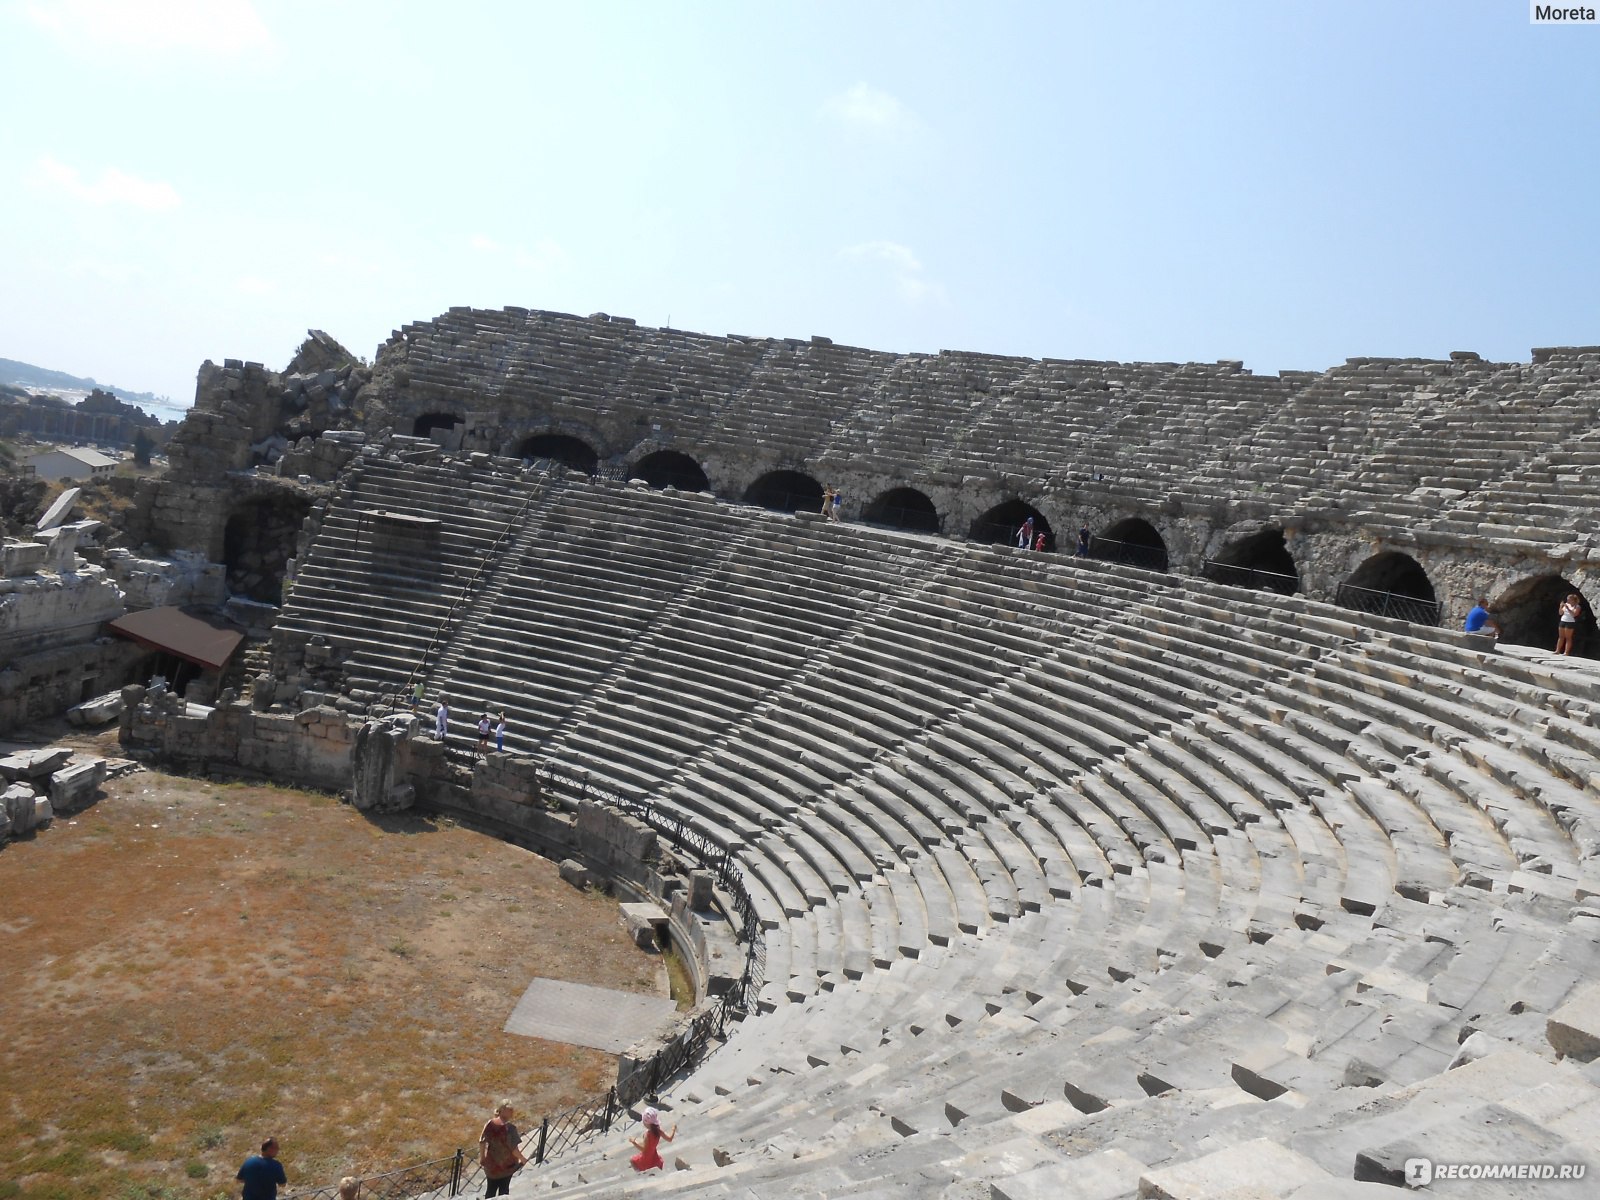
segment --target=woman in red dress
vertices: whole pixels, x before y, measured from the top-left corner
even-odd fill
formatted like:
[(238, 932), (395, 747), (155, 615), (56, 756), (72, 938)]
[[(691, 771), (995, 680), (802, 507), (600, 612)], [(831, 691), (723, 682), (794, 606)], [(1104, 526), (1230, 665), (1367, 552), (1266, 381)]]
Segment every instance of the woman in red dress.
[(665, 1166), (658, 1147), (660, 1141), (673, 1142), (677, 1127), (676, 1122), (670, 1132), (665, 1132), (661, 1129), (658, 1111), (653, 1107), (645, 1107), (641, 1117), (645, 1130), (644, 1143), (630, 1137), (630, 1144), (640, 1151), (629, 1160), (636, 1171), (644, 1171)]

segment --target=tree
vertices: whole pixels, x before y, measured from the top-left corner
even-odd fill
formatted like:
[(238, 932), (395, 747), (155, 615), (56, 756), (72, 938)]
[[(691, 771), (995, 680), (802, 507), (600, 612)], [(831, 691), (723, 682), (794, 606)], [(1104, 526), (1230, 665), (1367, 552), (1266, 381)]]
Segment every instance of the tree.
[(148, 468), (151, 464), (151, 454), (154, 448), (154, 442), (141, 427), (136, 432), (133, 444), (133, 457), (137, 465)]

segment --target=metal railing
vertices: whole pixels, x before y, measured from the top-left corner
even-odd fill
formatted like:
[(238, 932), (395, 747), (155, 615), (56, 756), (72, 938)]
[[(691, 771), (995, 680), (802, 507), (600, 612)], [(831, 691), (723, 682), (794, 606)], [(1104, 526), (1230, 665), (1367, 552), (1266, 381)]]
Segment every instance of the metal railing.
[[(358, 1180), (357, 1197), (361, 1200), (405, 1200), (424, 1195), (456, 1197), (469, 1186), (468, 1169), (471, 1165), (463, 1150), (458, 1149), (453, 1156), (398, 1168), (376, 1174), (356, 1173), (352, 1176)], [(308, 1189), (287, 1191), (283, 1195), (283, 1200), (339, 1200), (339, 1184), (333, 1183)]]
[[(1002, 544), (1017, 547), (1021, 522), (977, 521), (971, 526), (969, 540), (981, 544)], [(1036, 523), (1033, 535), (1043, 532), (1046, 538), (1045, 549), (1050, 552), (1056, 550), (1056, 539), (1054, 533)]]
[(1128, 542), (1093, 535), (1090, 542), (1089, 558), (1163, 572), (1167, 572), (1169, 564), (1168, 553), (1164, 547)]
[(1360, 587), (1346, 583), (1339, 586), (1336, 598), (1337, 605), (1368, 614), (1394, 618), (1434, 627), (1440, 625), (1442, 606), (1439, 602), (1408, 595)]
[(1224, 563), (1207, 558), (1203, 563), (1202, 573), (1205, 578), (1225, 585), (1270, 591), (1285, 595), (1292, 595), (1300, 590), (1299, 578), (1295, 575)]
[(939, 534), (943, 527), (943, 518), (940, 514), (923, 509), (888, 505), (871, 507), (863, 514), (862, 522), (868, 525), (909, 532)]

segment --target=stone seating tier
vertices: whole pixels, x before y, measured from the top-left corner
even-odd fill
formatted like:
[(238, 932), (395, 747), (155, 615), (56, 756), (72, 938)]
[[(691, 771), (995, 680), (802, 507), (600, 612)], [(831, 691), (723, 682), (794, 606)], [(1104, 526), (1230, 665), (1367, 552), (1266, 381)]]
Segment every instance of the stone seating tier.
[[(967, 1182), (1081, 1176), (1090, 1155), (1122, 1154), (1138, 1168), (1116, 1197), (1213, 1152), (1265, 1142), (1305, 1158), (1307, 1177), (1352, 1178), (1358, 1153), (1380, 1160), (1417, 1129), (1446, 1144), (1483, 1109), (1480, 1096), (1438, 1104), (1471, 1066), (1442, 1075), (1470, 1037), (1511, 1082), (1494, 1101), (1543, 1114), (1515, 1126), (1540, 1152), (1594, 1155), (1593, 1131), (1573, 1139), (1559, 1113), (1523, 1092), (1591, 1084), (1573, 1065), (1557, 1064), (1543, 1022), (1581, 991), (1600, 957), (1593, 916), (1597, 685), (1566, 670), (1487, 653), (1467, 636), (1363, 618), (1300, 598), (1268, 604), (1251, 592), (1097, 563), (956, 544), (706, 504), (692, 498), (568, 480), (552, 485), (510, 535), (466, 532), (456, 553), (499, 539), (505, 551), (455, 627), (429, 685), (449, 690), (461, 711), (507, 706), (514, 748), (584, 766), (595, 781), (649, 798), (737, 851), (766, 931), (768, 975), (754, 1015), (661, 1103), (683, 1122), (682, 1171), (627, 1183), (642, 1194), (897, 1195), (933, 1178), (953, 1198)], [(612, 1195), (628, 1170), (609, 1145), (518, 1182), (544, 1195)], [(398, 670), (382, 653), (402, 643), (355, 620), (315, 626), (347, 652), (346, 686), (373, 693)], [(358, 483), (330, 506), (305, 560), (306, 588), (350, 554), (348, 518), (375, 494)], [(336, 582), (365, 613), (387, 605), (389, 580), (353, 569)], [(462, 493), (417, 489), (419, 515), (441, 515)], [(311, 630), (297, 584), (284, 615), (288, 628)], [(1376, 1100), (1391, 1114), (1386, 1127), (1361, 1115)]]

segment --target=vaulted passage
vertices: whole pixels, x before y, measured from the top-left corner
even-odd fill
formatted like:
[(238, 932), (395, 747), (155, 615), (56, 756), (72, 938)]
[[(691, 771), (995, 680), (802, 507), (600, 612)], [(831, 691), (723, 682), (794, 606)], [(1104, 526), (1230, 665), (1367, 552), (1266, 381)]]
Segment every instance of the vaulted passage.
[(1021, 499), (1012, 499), (990, 509), (974, 520), (969, 532), (970, 540), (981, 543), (1019, 546), (1021, 542), (1021, 528), (1030, 517), (1033, 521), (1032, 532), (1035, 538), (1042, 533), (1045, 537), (1044, 550), (1055, 550), (1055, 537), (1048, 521), (1041, 512)]
[(533, 461), (546, 460), (562, 464), (575, 471), (591, 476), (596, 473), (598, 465), (598, 453), (581, 439), (567, 435), (542, 434), (528, 437), (517, 447), (515, 457)]
[(1341, 606), (1368, 613), (1431, 625), (1439, 624), (1441, 608), (1432, 585), (1421, 565), (1408, 555), (1394, 551), (1377, 554), (1368, 559), (1339, 587), (1337, 601)]
[(449, 430), (462, 423), (463, 418), (456, 414), (445, 412), (434, 412), (417, 417), (413, 426), (413, 436), (428, 437), (436, 430)]
[(1600, 658), (1600, 639), (1597, 635), (1596, 619), (1587, 599), (1565, 578), (1552, 574), (1522, 581), (1510, 587), (1491, 603), (1490, 608), (1500, 626), (1502, 642), (1552, 650), (1556, 648), (1561, 603), (1570, 594), (1578, 594), (1582, 610), (1574, 639), (1574, 654), (1580, 657)]
[(1229, 585), (1271, 591), (1287, 595), (1299, 591), (1298, 567), (1288, 549), (1281, 528), (1267, 528), (1232, 542), (1221, 551), (1215, 559), (1207, 560), (1203, 569), (1204, 575), (1213, 581)]
[(1123, 563), (1150, 570), (1165, 572), (1169, 566), (1168, 552), (1164, 540), (1157, 529), (1149, 522), (1141, 518), (1131, 517), (1114, 523), (1101, 534), (1092, 536), (1090, 557)]
[(697, 462), (686, 454), (677, 451), (661, 450), (648, 455), (639, 461), (631, 472), (634, 477), (644, 479), (651, 487), (658, 488), (672, 487), (682, 491), (697, 492), (709, 490), (709, 482), (703, 470)]
[(227, 569), (227, 587), (232, 594), (271, 604), (281, 604), (282, 585), (286, 564), (294, 554), (300, 529), (310, 507), (309, 501), (297, 494), (287, 492), (283, 495), (247, 501), (230, 516), (224, 528), (224, 562)]
[(941, 527), (941, 519), (931, 499), (915, 488), (903, 487), (887, 491), (878, 496), (864, 511), (863, 518), (867, 523), (915, 532), (938, 533)]
[(824, 492), (822, 484), (810, 476), (800, 472), (789, 470), (780, 470), (767, 473), (752, 483), (745, 493), (744, 502), (772, 510), (785, 512), (806, 511), (820, 511)]

